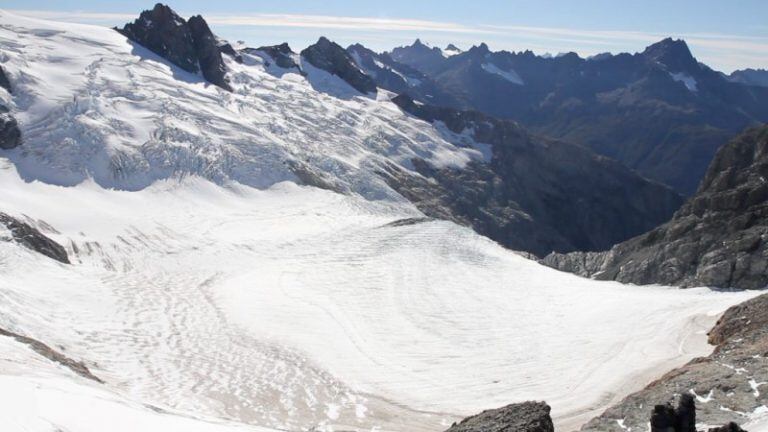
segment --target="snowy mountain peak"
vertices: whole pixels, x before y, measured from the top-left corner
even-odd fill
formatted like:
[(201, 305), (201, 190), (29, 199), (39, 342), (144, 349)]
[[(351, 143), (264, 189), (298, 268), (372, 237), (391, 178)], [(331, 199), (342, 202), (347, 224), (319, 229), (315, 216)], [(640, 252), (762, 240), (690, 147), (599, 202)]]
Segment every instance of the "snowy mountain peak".
[(361, 71), (357, 64), (347, 51), (339, 45), (324, 37), (320, 37), (317, 43), (308, 47), (301, 52), (301, 56), (305, 59), (313, 66), (327, 72), (340, 78), (362, 94), (375, 93), (377, 89), (376, 85), (372, 78)]

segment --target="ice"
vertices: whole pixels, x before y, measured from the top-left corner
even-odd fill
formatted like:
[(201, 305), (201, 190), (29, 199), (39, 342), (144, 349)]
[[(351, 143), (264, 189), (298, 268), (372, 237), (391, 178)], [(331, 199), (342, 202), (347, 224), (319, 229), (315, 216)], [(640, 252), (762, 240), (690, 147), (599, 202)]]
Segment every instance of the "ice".
[(501, 69), (493, 63), (483, 63), (481, 66), (485, 71), (492, 74), (497, 75), (506, 80), (515, 84), (520, 85), (524, 85), (522, 78), (513, 70), (506, 71)]
[(689, 75), (683, 72), (678, 73), (670, 73), (670, 75), (674, 81), (681, 82), (685, 85), (688, 90), (692, 92), (697, 92), (697, 83), (696, 79)]

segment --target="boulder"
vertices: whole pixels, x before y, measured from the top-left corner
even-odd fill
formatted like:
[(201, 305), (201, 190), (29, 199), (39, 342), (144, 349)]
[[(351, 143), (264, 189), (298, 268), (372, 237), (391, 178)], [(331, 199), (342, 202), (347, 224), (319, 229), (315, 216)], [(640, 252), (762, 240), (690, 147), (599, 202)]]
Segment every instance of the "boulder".
[(455, 423), (445, 432), (554, 432), (554, 427), (550, 414), (551, 408), (544, 402), (529, 402), (508, 405), (502, 408), (487, 410), (479, 414), (466, 418), (459, 423)]

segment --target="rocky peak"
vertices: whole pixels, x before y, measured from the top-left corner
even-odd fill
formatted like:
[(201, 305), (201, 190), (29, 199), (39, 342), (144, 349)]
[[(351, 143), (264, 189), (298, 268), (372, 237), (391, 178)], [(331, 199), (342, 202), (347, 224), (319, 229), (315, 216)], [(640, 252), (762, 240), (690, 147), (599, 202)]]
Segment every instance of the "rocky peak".
[(461, 52), (462, 50), (453, 44), (451, 43), (450, 43), (446, 46), (445, 51), (454, 51)]
[(331, 41), (324, 37), (320, 37), (317, 43), (307, 48), (301, 52), (301, 56), (316, 68), (323, 70), (337, 76), (345, 81), (355, 89), (364, 94), (371, 93), (376, 91), (376, 85), (372, 79), (358, 68), (356, 64), (347, 51), (339, 45)]
[(412, 45), (394, 48), (390, 54), (391, 58), (396, 61), (414, 68), (424, 73), (428, 74), (438, 69), (445, 61), (445, 57), (440, 49), (436, 47), (430, 47), (423, 43), (418, 38)]
[(294, 58), (295, 54), (287, 43), (282, 43), (282, 44), (271, 46), (263, 46), (256, 49), (256, 51), (260, 51), (268, 55), (277, 66), (284, 69), (289, 69), (293, 68), (300, 69), (300, 67), (296, 62)]
[(417, 38), (411, 46), (411, 47), (416, 48), (421, 48), (432, 49), (432, 48), (423, 43), (420, 39), (421, 38)]
[(188, 23), (168, 6), (159, 3), (151, 10), (146, 10), (141, 13), (138, 19), (117, 30), (131, 40), (141, 45), (186, 71), (193, 73), (201, 72), (206, 80), (220, 87), (232, 91), (225, 78), (226, 68), (222, 59), (218, 41), (211, 31), (204, 19), (200, 16), (193, 16)]
[(131, 23), (126, 24), (123, 28), (117, 30), (133, 41), (165, 58), (186, 71), (195, 73), (200, 70), (192, 34), (185, 20), (178, 15), (168, 6), (159, 3), (151, 10), (146, 10), (141, 13), (138, 19)]
[(664, 65), (669, 72), (683, 72), (692, 73), (698, 71), (699, 67), (698, 63), (691, 53), (687, 44), (684, 40), (680, 39), (674, 40), (671, 38), (667, 38), (649, 46), (643, 51), (642, 55), (652, 62), (656, 62)]
[(210, 82), (220, 87), (230, 91), (232, 90), (226, 79), (226, 74), (227, 70), (222, 58), (218, 41), (210, 29), (206, 21), (199, 14), (190, 18), (188, 23), (193, 39), (196, 53), (203, 76)]

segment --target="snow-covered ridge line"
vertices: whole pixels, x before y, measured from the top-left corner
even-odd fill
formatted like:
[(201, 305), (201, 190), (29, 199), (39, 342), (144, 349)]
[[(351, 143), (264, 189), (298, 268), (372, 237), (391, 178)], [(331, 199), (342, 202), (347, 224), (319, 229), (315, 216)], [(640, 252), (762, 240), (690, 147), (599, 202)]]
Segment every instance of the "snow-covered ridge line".
[(306, 165), (313, 171), (330, 173), (344, 189), (375, 198), (401, 199), (371, 172), (383, 161), (399, 163), (407, 170), (411, 157), (423, 158), (438, 166), (462, 166), (469, 160), (482, 157), (479, 153), (448, 143), (428, 125), (405, 116), (383, 96), (381, 101), (361, 96), (339, 78), (314, 68), (307, 78), (291, 73), (276, 77), (261, 64), (240, 64), (224, 55), (233, 95), (206, 83), (201, 77), (176, 67), (109, 28), (52, 23), (1, 12), (0, 35), (4, 58), (2, 64), (17, 87), (13, 96), (5, 95), (2, 102), (8, 105), (21, 124), (25, 145), (6, 154), (15, 162), (24, 178), (71, 186), (91, 177), (103, 186), (134, 190), (141, 189), (160, 179), (198, 174), (222, 184), (232, 180), (257, 187), (266, 187), (284, 180), (298, 180), (289, 167), (291, 162)]

